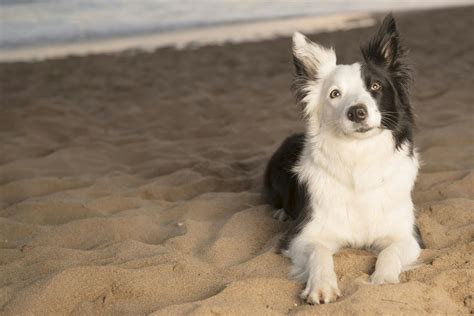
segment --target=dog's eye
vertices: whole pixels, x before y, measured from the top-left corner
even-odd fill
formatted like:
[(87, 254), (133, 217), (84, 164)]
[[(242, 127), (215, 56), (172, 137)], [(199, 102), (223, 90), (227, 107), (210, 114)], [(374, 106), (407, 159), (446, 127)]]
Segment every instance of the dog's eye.
[(382, 87), (380, 83), (378, 82), (373, 82), (370, 87), (371, 90), (374, 91), (378, 91), (382, 89)]
[(340, 94), (339, 90), (335, 89), (331, 91), (330, 94), (330, 98), (333, 99), (338, 97), (341, 96), (341, 92)]

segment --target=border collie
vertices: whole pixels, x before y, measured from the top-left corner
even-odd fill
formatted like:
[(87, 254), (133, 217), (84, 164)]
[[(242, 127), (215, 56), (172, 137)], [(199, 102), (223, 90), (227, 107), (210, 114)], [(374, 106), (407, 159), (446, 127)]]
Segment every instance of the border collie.
[(397, 283), (402, 270), (415, 262), (420, 252), (421, 241), (415, 224), (414, 209), (411, 194), (419, 167), (418, 155), (414, 147), (412, 135), (414, 120), (409, 101), (408, 88), (410, 77), (409, 67), (402, 61), (406, 51), (401, 45), (394, 19), (390, 13), (384, 20), (375, 36), (361, 49), (363, 58), (361, 62), (348, 65), (336, 64), (335, 50), (324, 48), (299, 33), (293, 35), (293, 57), (295, 68), (295, 79), (292, 87), (306, 122), (306, 133), (293, 135), (286, 139), (272, 157), (266, 169), (264, 183), (266, 201), (277, 209), (274, 216), (280, 219), (291, 218), (290, 228), (282, 239), (281, 252), (292, 260), (292, 276), (307, 284), (301, 294), (301, 298), (312, 304), (328, 303), (336, 300), (341, 294), (337, 284), (332, 255), (343, 247), (364, 247), (380, 251), (375, 267), (375, 271), (370, 278), (372, 284)]

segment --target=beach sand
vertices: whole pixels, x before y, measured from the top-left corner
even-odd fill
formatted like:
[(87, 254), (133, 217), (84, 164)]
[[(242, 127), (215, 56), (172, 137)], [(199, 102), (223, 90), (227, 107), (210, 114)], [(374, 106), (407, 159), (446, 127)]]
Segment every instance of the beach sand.
[[(271, 218), (271, 210), (261, 199), (263, 169), (272, 152), (287, 135), (304, 129), (289, 88), (292, 70), (289, 38), (179, 50), (164, 48), (152, 53), (135, 52), (70, 58), (33, 63), (0, 64), (0, 153), (0, 313), (7, 315), (98, 314), (137, 314), (172, 315), (319, 313), (335, 314), (414, 313), (468, 314), (474, 312), (474, 111), (474, 41), (471, 35), (474, 7), (398, 14), (399, 26), (416, 72), (411, 99), (417, 115), (417, 142), (424, 162), (414, 192), (419, 227), (426, 246), (415, 269), (402, 273), (400, 284), (373, 286), (366, 283), (374, 267), (375, 255), (362, 250), (346, 249), (335, 255), (335, 266), (343, 296), (335, 304), (308, 306), (297, 297), (302, 287), (288, 277), (289, 261), (274, 251), (285, 225)], [(340, 62), (355, 62), (359, 57), (358, 45), (374, 32), (373, 27), (310, 36), (314, 41), (335, 46)]]

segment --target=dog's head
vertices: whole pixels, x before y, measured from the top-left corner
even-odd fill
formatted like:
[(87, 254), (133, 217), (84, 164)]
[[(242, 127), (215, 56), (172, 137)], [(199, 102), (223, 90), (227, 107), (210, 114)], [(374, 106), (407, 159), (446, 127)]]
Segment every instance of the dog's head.
[(392, 16), (388, 15), (384, 20), (377, 33), (362, 49), (362, 61), (351, 65), (337, 65), (334, 50), (325, 48), (311, 41), (300, 33), (295, 33), (293, 37), (293, 56), (296, 72), (293, 87), (297, 100), (301, 105), (305, 116), (308, 120), (308, 131), (314, 135), (323, 132), (330, 132), (341, 137), (358, 138), (366, 138), (379, 134), (385, 129), (392, 130), (397, 146), (411, 140), (411, 127), (413, 120), (408, 98), (409, 70), (402, 60), (406, 52), (401, 46), (395, 22)]

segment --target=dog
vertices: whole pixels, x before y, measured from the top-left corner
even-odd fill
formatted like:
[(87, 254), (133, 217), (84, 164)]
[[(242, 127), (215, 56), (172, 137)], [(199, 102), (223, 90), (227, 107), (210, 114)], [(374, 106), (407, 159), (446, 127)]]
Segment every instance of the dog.
[(311, 304), (330, 303), (340, 296), (332, 255), (344, 246), (380, 250), (370, 282), (374, 284), (397, 283), (401, 272), (417, 260), (422, 245), (418, 229), (415, 225), (414, 206), (411, 195), (419, 168), (419, 157), (413, 141), (414, 118), (409, 99), (410, 69), (404, 61), (406, 49), (402, 46), (394, 17), (389, 13), (384, 19), (378, 30), (368, 43), (361, 47), (362, 61), (351, 65), (336, 64), (335, 50), (320, 46), (299, 33), (294, 34), (292, 47), (295, 75), (292, 88), (305, 119), (305, 132), (288, 137), (272, 156), (267, 166), (264, 177), (264, 195), (267, 202), (277, 209), (274, 216), (281, 220), (291, 218), (290, 227), (281, 240), (280, 251), (292, 261), (292, 277), (306, 284), (300, 298)]

